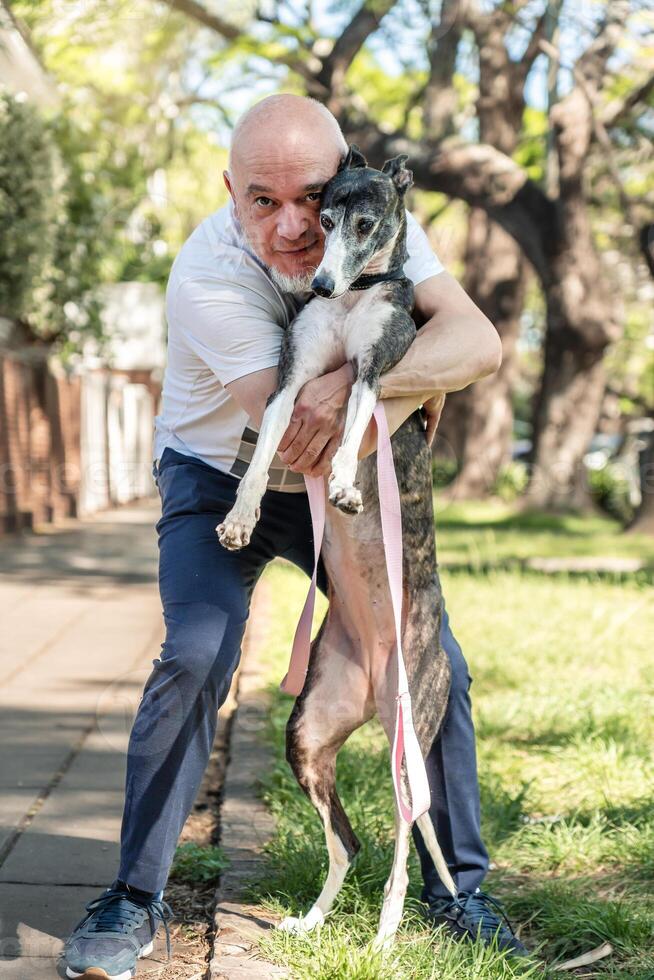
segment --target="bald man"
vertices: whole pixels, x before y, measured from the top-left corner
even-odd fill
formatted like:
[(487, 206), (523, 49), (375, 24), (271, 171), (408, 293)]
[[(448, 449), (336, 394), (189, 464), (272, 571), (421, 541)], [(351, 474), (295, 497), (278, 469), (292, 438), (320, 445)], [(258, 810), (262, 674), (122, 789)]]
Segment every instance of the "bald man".
[[(248, 547), (232, 553), (219, 545), (214, 529), (234, 504), (236, 490), (250, 460), (268, 396), (275, 390), (281, 335), (311, 295), (310, 284), (325, 245), (319, 223), (320, 193), (348, 150), (335, 118), (314, 100), (288, 95), (264, 99), (235, 126), (226, 181), (230, 203), (205, 219), (185, 242), (172, 267), (167, 290), (168, 354), (161, 413), (156, 420), (154, 475), (163, 505), (157, 526), (160, 554), (159, 581), (166, 632), (162, 651), (146, 684), (130, 737), (118, 876), (74, 930), (65, 947), (67, 976), (132, 977), (138, 957), (149, 953), (157, 926), (173, 914), (162, 897), (178, 838), (196, 797), (214, 741), (218, 710), (226, 697), (236, 667), (254, 585), (268, 562), (282, 555), (310, 574), (313, 562), (312, 530), (303, 474), (326, 474), (343, 432), (344, 411), (353, 379), (351, 364), (339, 364), (303, 388), (271, 469), (258, 523)], [(427, 760), (433, 803), (430, 812), (459, 894), (456, 902), (445, 892), (417, 830), (413, 830), (424, 877), (423, 897), (433, 922), (444, 923), (455, 935), (488, 941), (496, 935), (500, 946), (518, 953), (524, 950), (479, 887), (489, 866), (479, 827), (479, 798), (467, 667), (444, 612), (442, 642), (452, 663), (452, 690), (444, 726)], [(436, 258), (416, 220), (407, 214), (408, 259), (404, 270), (415, 286), (415, 316), (422, 325), (408, 353), (380, 382), (391, 432), (421, 406), (426, 407), (427, 438), (431, 440), (445, 395), (497, 370), (502, 356), (497, 332)], [(375, 450), (374, 423), (364, 437), (360, 457)]]

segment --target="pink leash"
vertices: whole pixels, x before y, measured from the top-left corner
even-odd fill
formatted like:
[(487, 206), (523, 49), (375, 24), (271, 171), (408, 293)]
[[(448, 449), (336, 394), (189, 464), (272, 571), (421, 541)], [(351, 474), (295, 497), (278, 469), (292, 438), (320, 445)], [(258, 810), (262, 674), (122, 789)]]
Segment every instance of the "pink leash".
[[(413, 726), (411, 700), (401, 646), (402, 571), (402, 533), (400, 499), (386, 417), (382, 404), (378, 402), (374, 411), (378, 432), (378, 447), (377, 454), (379, 501), (386, 564), (395, 624), (398, 665), (398, 688), (394, 740), (391, 754), (393, 781), (397, 803), (403, 819), (412, 822), (429, 809), (431, 798), (424, 762)], [(325, 491), (323, 477), (305, 477), (313, 527), (314, 549), (314, 570), (309, 590), (294, 639), (288, 671), (280, 686), (281, 690), (294, 696), (301, 694), (308, 668), (310, 652), (310, 637), (314, 611), (318, 563), (325, 525)], [(407, 777), (411, 794), (411, 810), (405, 805), (400, 788), (401, 763), (404, 756), (406, 760)]]

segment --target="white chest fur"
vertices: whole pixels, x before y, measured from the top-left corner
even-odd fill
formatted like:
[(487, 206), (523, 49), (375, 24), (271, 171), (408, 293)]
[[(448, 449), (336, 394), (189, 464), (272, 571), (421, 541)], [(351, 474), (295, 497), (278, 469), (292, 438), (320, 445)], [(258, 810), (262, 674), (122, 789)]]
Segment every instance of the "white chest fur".
[(349, 291), (335, 299), (314, 298), (302, 311), (292, 325), (294, 357), (306, 364), (309, 359), (315, 376), (339, 366), (343, 361), (361, 357), (366, 351), (378, 341), (394, 309), (386, 297), (386, 291), (381, 283), (366, 290)]

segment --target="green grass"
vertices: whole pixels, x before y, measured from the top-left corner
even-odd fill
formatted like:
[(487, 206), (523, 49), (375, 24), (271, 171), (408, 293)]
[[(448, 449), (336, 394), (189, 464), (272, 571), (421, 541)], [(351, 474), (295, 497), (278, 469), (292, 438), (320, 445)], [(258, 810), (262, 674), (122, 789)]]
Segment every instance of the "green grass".
[(654, 571), (654, 537), (624, 533), (618, 522), (602, 515), (591, 516), (545, 514), (538, 512), (522, 512), (518, 506), (494, 501), (474, 503), (448, 502), (436, 493), (435, 505), (439, 562), (447, 566), (465, 566), (474, 570), (490, 565), (515, 562), (531, 558), (567, 558), (580, 557), (641, 559), (650, 572)]
[[(484, 834), (494, 864), (486, 887), (503, 901), (538, 960), (525, 965), (471, 944), (457, 945), (427, 929), (419, 914), (420, 872), (412, 853), (407, 911), (393, 952), (376, 957), (370, 952), (393, 846), (392, 793), (387, 744), (375, 721), (354, 735), (338, 756), (338, 788), (362, 846), (327, 925), (307, 938), (274, 933), (264, 942), (266, 955), (298, 977), (320, 980), (386, 980), (391, 978), (500, 980), (521, 976), (557, 976), (548, 967), (609, 941), (615, 953), (576, 976), (636, 980), (654, 979), (654, 724), (654, 595), (640, 580), (606, 581), (596, 576), (574, 579), (504, 571), (441, 573), (453, 629), (465, 652), (474, 678), (472, 693), (477, 731)], [(275, 601), (266, 650), (267, 679), (274, 698), (270, 729), (278, 759), (265, 785), (265, 797), (275, 816), (277, 833), (268, 849), (265, 878), (255, 886), (255, 900), (282, 914), (305, 913), (321, 887), (327, 861), (320, 820), (297, 786), (284, 758), (284, 728), (293, 701), (278, 691), (308, 581), (288, 565), (276, 564), (266, 574)], [(538, 554), (540, 545), (569, 544), (571, 538), (546, 525), (534, 530), (535, 542), (508, 517), (499, 532), (505, 555), (517, 541), (525, 553)], [(621, 542), (607, 521), (569, 519), (571, 536), (599, 549), (598, 536), (631, 550), (635, 544)], [(438, 520), (441, 551), (456, 547), (467, 521), (474, 529), (483, 523), (479, 509), (461, 508), (455, 521)]]
[(187, 842), (176, 847), (174, 859), (170, 874), (170, 879), (191, 884), (200, 884), (217, 883), (221, 873), (227, 867), (229, 863), (221, 848), (215, 845), (201, 845), (191, 842)]

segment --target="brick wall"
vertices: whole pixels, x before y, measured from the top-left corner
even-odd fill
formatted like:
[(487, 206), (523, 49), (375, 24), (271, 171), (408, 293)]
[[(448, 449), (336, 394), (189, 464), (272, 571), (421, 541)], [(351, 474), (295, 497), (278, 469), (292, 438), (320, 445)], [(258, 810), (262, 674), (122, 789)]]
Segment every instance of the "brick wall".
[[(141, 433), (150, 433), (159, 398), (159, 385), (151, 379), (149, 372), (101, 370), (102, 381), (98, 389), (98, 371), (67, 376), (52, 370), (42, 352), (24, 351), (0, 351), (0, 534), (99, 509), (151, 492), (143, 473), (150, 471), (150, 439), (142, 437), (137, 446), (125, 447), (121, 428), (132, 404), (139, 403)], [(84, 416), (83, 404), (89, 402), (89, 390), (100, 418), (111, 418), (113, 437), (109, 439), (106, 425), (94, 426)], [(88, 492), (92, 480), (106, 490), (100, 493)], [(139, 473), (139, 479), (122, 479), (123, 471)], [(100, 459), (100, 472), (94, 463)], [(121, 411), (124, 400), (127, 412)]]

